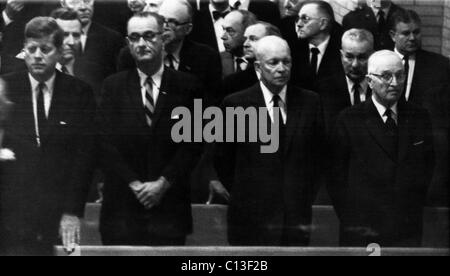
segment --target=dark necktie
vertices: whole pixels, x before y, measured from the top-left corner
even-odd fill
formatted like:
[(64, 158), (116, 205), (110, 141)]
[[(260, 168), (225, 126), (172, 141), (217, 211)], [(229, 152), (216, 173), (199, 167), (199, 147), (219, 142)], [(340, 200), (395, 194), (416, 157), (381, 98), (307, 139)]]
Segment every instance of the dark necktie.
[(386, 25), (385, 13), (381, 8), (380, 11), (378, 13), (378, 29), (380, 33), (383, 33), (387, 26)]
[(227, 16), (229, 12), (229, 11), (224, 12), (214, 11), (212, 13), (214, 21), (216, 21)]
[[(286, 126), (283, 120), (282, 111), (282, 100), (280, 96), (278, 95), (274, 95), (272, 100), (274, 104), (273, 106), (274, 108), (278, 108), (279, 126), (279, 151), (277, 152), (282, 153), (283, 153), (283, 148), (285, 140), (286, 130)], [(272, 116), (275, 116), (275, 109), (273, 113), (274, 115)]]
[(244, 71), (242, 67), (242, 65), (246, 63), (244, 59), (242, 58), (236, 58), (236, 72), (240, 72)]
[(385, 115), (388, 119), (385, 123), (386, 132), (388, 140), (388, 149), (391, 155), (394, 159), (396, 159), (398, 154), (398, 128), (397, 124), (393, 118), (393, 113), (391, 109), (387, 109), (385, 113)]
[[(44, 89), (45, 91), (46, 87), (45, 83), (41, 83), (38, 85), (37, 106), (38, 125), (39, 133), (38, 138), (42, 137), (42, 134), (47, 126), (48, 119), (47, 118), (45, 110), (44, 93)], [(38, 140), (40, 144), (40, 140), (38, 139)]]
[(154, 116), (155, 108), (155, 102), (153, 98), (153, 86), (152, 79), (148, 78), (146, 82), (146, 99), (144, 108), (146, 119), (148, 126), (152, 126), (153, 114)]
[(320, 50), (317, 48), (312, 48), (311, 51), (312, 55), (311, 60), (311, 67), (314, 77), (318, 75), (317, 74), (318, 68), (317, 70), (318, 64), (318, 55), (320, 54)]
[(407, 91), (408, 86), (409, 72), (410, 67), (409, 66), (409, 56), (407, 56), (405, 55), (403, 59), (404, 61), (404, 66), (405, 74), (406, 78), (405, 79), (403, 93), (402, 97), (402, 101), (406, 102), (408, 101), (406, 93)]
[(169, 54), (166, 57), (168, 65), (169, 63), (169, 68), (176, 70), (174, 64), (174, 59), (173, 55)]
[(64, 74), (70, 75), (70, 74), (67, 67), (64, 65), (62, 65), (61, 70)]
[(360, 83), (355, 83), (353, 87), (354, 97), (354, 105), (357, 105), (361, 103), (361, 98)]
[(238, 10), (242, 4), (240, 1), (236, 1), (234, 5), (230, 7), (232, 11), (233, 10)]

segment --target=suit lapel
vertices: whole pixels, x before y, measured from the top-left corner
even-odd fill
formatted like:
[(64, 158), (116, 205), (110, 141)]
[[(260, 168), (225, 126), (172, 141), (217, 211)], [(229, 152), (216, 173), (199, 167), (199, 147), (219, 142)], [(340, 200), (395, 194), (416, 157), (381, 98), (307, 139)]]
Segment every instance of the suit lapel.
[(298, 128), (297, 127), (302, 120), (304, 116), (302, 116), (302, 110), (304, 110), (303, 105), (299, 96), (290, 86), (288, 86), (287, 95), (287, 113), (286, 136), (285, 146), (284, 148), (285, 154), (287, 154), (291, 144), (294, 136)]
[(152, 122), (152, 128), (154, 128), (157, 124), (160, 119), (168, 100), (168, 96), (167, 91), (170, 91), (171, 76), (171, 72), (170, 69), (166, 68), (165, 67), (164, 72), (162, 78), (161, 85), (157, 102), (156, 104), (154, 116)]
[(389, 141), (387, 141), (384, 128), (385, 127), (383, 122), (372, 100), (371, 99), (365, 103), (366, 113), (366, 125), (371, 135), (377, 143), (394, 162), (398, 162), (396, 160), (397, 158), (389, 153)]
[(410, 123), (410, 118), (409, 113), (407, 109), (407, 107), (403, 107), (399, 106), (399, 114), (398, 118), (399, 132), (399, 161), (403, 160), (406, 156), (410, 142), (410, 133), (409, 129)]
[(188, 59), (194, 55), (190, 55), (191, 42), (189, 40), (185, 40), (181, 49), (180, 54), (180, 58), (179, 71), (190, 73), (191, 73), (192, 69), (189, 65), (192, 62)]
[(144, 111), (144, 104), (143, 104), (141, 88), (139, 75), (138, 74), (137, 69), (131, 69), (133, 70), (129, 71), (128, 78), (128, 93), (127, 93), (130, 98), (131, 110), (136, 110), (136, 114), (135, 114), (137, 118), (141, 123), (146, 125), (147, 124)]
[(13, 84), (13, 86), (18, 85), (17, 92), (18, 97), (14, 97), (14, 103), (13, 108), (17, 110), (13, 113), (16, 113), (18, 123), (12, 128), (19, 128), (21, 133), (26, 136), (31, 140), (36, 141), (35, 123), (35, 119), (33, 110), (32, 97), (32, 90), (30, 81), (28, 77), (28, 73), (26, 71), (21, 78), (23, 85), (21, 83)]

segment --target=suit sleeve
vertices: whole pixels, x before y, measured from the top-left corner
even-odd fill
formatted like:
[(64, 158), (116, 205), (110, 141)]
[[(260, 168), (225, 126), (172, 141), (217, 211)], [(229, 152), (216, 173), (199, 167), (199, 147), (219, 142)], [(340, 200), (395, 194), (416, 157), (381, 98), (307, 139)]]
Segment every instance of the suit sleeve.
[(77, 124), (78, 128), (78, 133), (73, 137), (74, 149), (74, 153), (70, 178), (70, 184), (65, 203), (66, 204), (65, 213), (72, 214), (82, 218), (84, 213), (84, 209), (91, 180), (94, 163), (94, 144), (95, 142), (94, 119), (96, 107), (94, 95), (92, 89), (87, 85), (83, 84), (79, 95), (84, 95), (78, 107), (78, 120)]
[(100, 149), (99, 157), (101, 166), (105, 172), (110, 173), (117, 175), (127, 184), (139, 180), (138, 174), (133, 171), (123, 159), (120, 153), (115, 146), (115, 141), (117, 134), (114, 130), (113, 124), (118, 104), (116, 104), (113, 94), (118, 89), (114, 89), (116, 83), (110, 79), (107, 79), (104, 84), (102, 91), (102, 101), (96, 116), (96, 123), (99, 133), (98, 142)]
[(338, 216), (342, 221), (345, 205), (346, 190), (348, 178), (348, 172), (350, 156), (351, 146), (349, 142), (350, 138), (344, 121), (344, 116), (341, 115), (338, 119), (332, 135), (331, 144), (331, 155), (330, 178), (327, 182), (329, 193), (336, 212)]

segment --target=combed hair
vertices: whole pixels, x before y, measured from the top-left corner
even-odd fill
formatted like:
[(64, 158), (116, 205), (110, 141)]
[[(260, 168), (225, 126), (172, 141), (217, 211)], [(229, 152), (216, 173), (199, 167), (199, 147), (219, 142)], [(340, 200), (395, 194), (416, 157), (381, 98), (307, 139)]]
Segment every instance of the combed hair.
[(422, 22), (419, 15), (415, 11), (411, 10), (409, 10), (399, 9), (399, 10), (395, 12), (391, 18), (390, 17), (389, 24), (390, 30), (394, 30), (395, 32), (396, 26), (400, 23), (416, 23), (420, 25), (422, 24)]
[(343, 34), (342, 40), (342, 44), (347, 40), (355, 41), (356, 42), (361, 43), (365, 42), (371, 45), (373, 51), (374, 45), (374, 37), (372, 33), (364, 29), (351, 29), (347, 31)]
[(312, 4), (313, 4), (317, 5), (318, 9), (328, 17), (330, 21), (330, 25), (331, 24), (335, 21), (335, 14), (332, 6), (328, 2), (319, 0), (310, 0), (303, 2), (300, 7), (300, 11), (305, 5)]
[(162, 31), (164, 26), (164, 18), (160, 15), (156, 13), (152, 12), (140, 12), (136, 14), (135, 14), (128, 20), (127, 25), (128, 26), (131, 20), (135, 18), (153, 18), (157, 21), (158, 27), (159, 30)]
[(282, 35), (280, 29), (274, 25), (270, 23), (263, 21), (257, 21), (256, 23), (249, 26), (259, 25), (263, 25), (265, 27), (266, 31), (266, 35), (269, 36), (277, 36), (281, 38), (282, 38)]
[(26, 26), (24, 34), (25, 36), (25, 40), (30, 39), (41, 39), (45, 37), (52, 36), (53, 44), (58, 48), (62, 47), (64, 39), (64, 32), (59, 26), (54, 18), (48, 17), (36, 17), (29, 21)]
[(248, 27), (255, 24), (258, 20), (256, 15), (249, 11), (243, 10), (236, 10), (231, 12), (236, 12), (241, 14), (243, 16), (242, 25), (244, 30)]
[(55, 19), (68, 20), (69, 21), (75, 20), (79, 20), (79, 18), (77, 12), (71, 9), (65, 8), (59, 8), (51, 12), (50, 17), (51, 17)]

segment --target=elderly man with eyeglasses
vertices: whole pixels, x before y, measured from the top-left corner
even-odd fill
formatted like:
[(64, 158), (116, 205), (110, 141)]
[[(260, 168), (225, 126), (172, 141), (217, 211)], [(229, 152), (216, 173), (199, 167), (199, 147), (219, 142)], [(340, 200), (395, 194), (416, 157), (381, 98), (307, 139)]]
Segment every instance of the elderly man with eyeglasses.
[(395, 52), (384, 50), (372, 55), (369, 60), (367, 80), (373, 92), (371, 98), (364, 103), (352, 107), (340, 113), (333, 135), (333, 163), (332, 170), (334, 182), (329, 184), (329, 189), (337, 213), (341, 223), (340, 234), (340, 245), (345, 246), (365, 247), (374, 242), (383, 247), (420, 247), (422, 239), (423, 211), (433, 170), (433, 144), (430, 118), (426, 110), (409, 103), (402, 105), (398, 104), (403, 92), (405, 81), (405, 74), (402, 61)]

